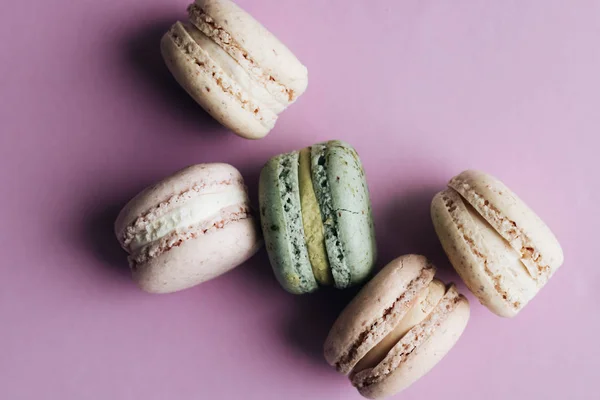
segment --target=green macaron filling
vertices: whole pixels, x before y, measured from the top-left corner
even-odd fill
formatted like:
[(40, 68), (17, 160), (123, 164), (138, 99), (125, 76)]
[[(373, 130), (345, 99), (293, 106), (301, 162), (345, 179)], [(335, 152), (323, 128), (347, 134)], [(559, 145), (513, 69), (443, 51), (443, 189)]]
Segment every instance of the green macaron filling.
[(321, 143), (311, 147), (311, 167), (313, 186), (319, 205), (324, 229), (325, 243), (332, 274), (336, 287), (342, 289), (351, 286), (352, 280), (350, 269), (346, 262), (344, 250), (340, 240), (337, 224), (337, 215), (333, 205), (327, 174), (327, 143)]

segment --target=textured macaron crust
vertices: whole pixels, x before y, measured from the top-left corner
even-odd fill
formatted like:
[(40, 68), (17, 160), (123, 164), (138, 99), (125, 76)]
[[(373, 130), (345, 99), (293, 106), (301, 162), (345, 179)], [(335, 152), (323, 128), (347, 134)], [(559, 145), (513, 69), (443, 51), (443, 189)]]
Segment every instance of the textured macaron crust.
[(235, 168), (226, 164), (199, 164), (181, 170), (139, 193), (121, 211), (115, 223), (115, 233), (122, 246), (129, 254), (129, 261), (134, 280), (143, 290), (153, 293), (166, 293), (181, 290), (198, 284), (222, 274), (247, 260), (260, 248), (262, 241), (252, 214), (243, 178)]
[(307, 70), (290, 51), (261, 24), (230, 0), (198, 0), (188, 7), (189, 23), (176, 22), (162, 38), (161, 51), (169, 69), (181, 86), (214, 118), (240, 136), (251, 139), (263, 138), (274, 126), (278, 115), (298, 98), (306, 89), (308, 81)]
[(323, 142), (305, 149), (277, 156), (268, 161), (261, 171), (259, 187), (259, 196), (262, 228), (271, 263), (276, 276), (283, 287), (290, 292), (297, 294), (312, 292), (320, 285), (332, 284), (341, 289), (363, 282), (369, 276), (375, 261), (376, 251), (369, 195), (364, 172), (356, 151), (348, 144), (338, 141)]
[(390, 263), (371, 280), (346, 307), (333, 325), (324, 345), (324, 354), (328, 363), (344, 374), (350, 374), (350, 380), (363, 396), (370, 398), (382, 398), (399, 392), (427, 373), (453, 346), (464, 330), (469, 318), (469, 304), (451, 283), (448, 287), (438, 280), (434, 280), (435, 268), (424, 256), (407, 255), (398, 258)]
[(563, 254), (559, 242), (547, 226), (530, 208), (499, 180), (482, 172), (469, 170), (463, 172), (450, 180), (448, 189), (437, 194), (433, 199), (431, 209), (433, 223), (442, 245), (452, 264), (467, 286), (478, 298), (481, 303), (499, 316), (508, 317), (515, 316), (539, 291), (563, 262)]

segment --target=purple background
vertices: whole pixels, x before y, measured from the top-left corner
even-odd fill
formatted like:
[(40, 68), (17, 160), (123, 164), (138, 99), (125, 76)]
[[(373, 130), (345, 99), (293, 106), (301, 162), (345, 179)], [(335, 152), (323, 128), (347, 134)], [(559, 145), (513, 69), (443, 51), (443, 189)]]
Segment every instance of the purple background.
[(459, 343), (433, 371), (397, 398), (432, 399), (435, 395), (453, 399), (595, 399), (600, 369), (600, 302), (592, 289), (600, 277), (600, 266), (594, 257), (599, 223), (600, 171), (597, 152), (600, 123), (600, 1), (332, 1), (240, 0), (240, 4), (259, 19), (296, 53), (309, 69), (309, 90), (286, 112), (266, 140), (248, 142), (225, 131), (200, 110), (167, 73), (159, 54), (158, 40), (171, 23), (184, 17), (186, 0), (59, 0), (51, 1), (4, 1), (0, 6), (0, 35), (3, 39), (0, 69), (0, 249), (2, 254), (0, 288), (0, 399), (31, 399), (358, 399), (355, 389), (323, 361), (320, 348), (331, 324), (352, 293), (327, 290), (298, 298), (284, 292), (274, 280), (264, 250), (241, 267), (220, 278), (181, 293), (161, 297), (144, 294), (131, 283), (124, 255), (112, 234), (112, 222), (125, 202), (142, 188), (186, 165), (203, 162), (228, 162), (241, 169), (256, 201), (257, 177), (263, 163), (273, 155), (334, 137), (353, 143), (362, 157), (371, 189), (380, 254), (378, 268), (403, 253), (423, 253), (436, 262), (444, 279), (457, 280), (438, 244), (429, 217), (429, 201), (451, 176), (466, 168), (478, 168), (500, 177), (543, 217), (562, 242), (567, 261), (537, 298), (514, 320), (499, 319), (472, 299), (472, 319)]

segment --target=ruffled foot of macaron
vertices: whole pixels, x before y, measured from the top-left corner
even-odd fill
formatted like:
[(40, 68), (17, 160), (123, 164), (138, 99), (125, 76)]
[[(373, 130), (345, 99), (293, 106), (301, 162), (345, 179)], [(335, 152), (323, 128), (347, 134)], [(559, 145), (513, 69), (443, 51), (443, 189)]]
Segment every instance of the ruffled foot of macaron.
[(168, 293), (188, 288), (218, 276), (241, 264), (253, 255), (263, 245), (259, 229), (252, 212), (243, 178), (235, 168), (227, 164), (199, 164), (183, 169), (141, 192), (122, 209), (115, 223), (115, 233), (123, 248), (128, 252), (133, 278), (140, 288), (151, 293)]
[(470, 309), (467, 299), (459, 293), (453, 284), (447, 285), (434, 278), (436, 269), (424, 256), (406, 255), (392, 261), (367, 283), (342, 312), (331, 329), (324, 346), (325, 359), (340, 372), (349, 376), (352, 383), (364, 397), (375, 399), (382, 398), (398, 393), (409, 386), (428, 372), (449, 352), (464, 331), (470, 316)]
[(308, 83), (307, 70), (287, 47), (251, 16), (230, 0), (197, 0), (188, 7), (189, 22), (176, 22), (162, 38), (161, 51), (168, 68), (179, 83), (208, 113), (223, 125), (242, 137), (250, 139), (259, 139), (267, 135), (274, 126), (279, 114), (295, 101), (306, 89)]
[(364, 171), (356, 151), (348, 144), (338, 141), (329, 141), (300, 150), (274, 157), (262, 168), (259, 185), (259, 198), (262, 229), (271, 264), (278, 281), (289, 293), (300, 294), (314, 291), (321, 285), (330, 285), (343, 289), (363, 282), (370, 276), (376, 257), (376, 247), (369, 195)]
[(537, 294), (563, 262), (563, 254), (560, 244), (549, 228), (523, 201), (499, 180), (483, 172), (468, 170), (451, 179), (447, 189), (437, 194), (432, 201), (431, 212), (436, 232), (450, 261), (469, 289), (476, 295), (480, 302), (497, 315), (505, 317), (514, 317)]

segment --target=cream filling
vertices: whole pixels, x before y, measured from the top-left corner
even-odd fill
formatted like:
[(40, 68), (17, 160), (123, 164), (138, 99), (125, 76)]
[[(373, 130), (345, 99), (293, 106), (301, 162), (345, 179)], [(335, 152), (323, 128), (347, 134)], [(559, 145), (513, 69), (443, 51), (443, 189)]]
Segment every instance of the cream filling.
[(134, 234), (133, 239), (130, 246), (133, 251), (161, 239), (175, 231), (181, 230), (200, 223), (219, 213), (222, 209), (247, 202), (247, 196), (245, 192), (233, 187), (228, 187), (226, 190), (213, 193), (204, 193), (187, 201), (186, 203), (147, 223), (144, 228)]
[(518, 310), (534, 297), (538, 290), (535, 280), (530, 274), (519, 255), (503, 237), (488, 223), (486, 219), (475, 210), (470, 204), (465, 201), (465, 206), (486, 248), (487, 261), (486, 264), (496, 285), (496, 289), (511, 306)]
[(199, 46), (208, 53), (208, 54), (223, 71), (238, 84), (245, 95), (259, 103), (262, 107), (266, 107), (277, 114), (285, 110), (286, 106), (277, 100), (273, 95), (269, 93), (265, 87), (255, 80), (251, 78), (244, 68), (239, 64), (224, 50), (210, 38), (194, 27), (188, 26), (188, 33)]
[(294, 101), (297, 96), (292, 89), (288, 89), (263, 70), (231, 35), (220, 26), (197, 5), (194, 3), (188, 7), (188, 13), (190, 21), (202, 32), (228, 53), (230, 57), (240, 65), (269, 91), (279, 102), (287, 105)]

